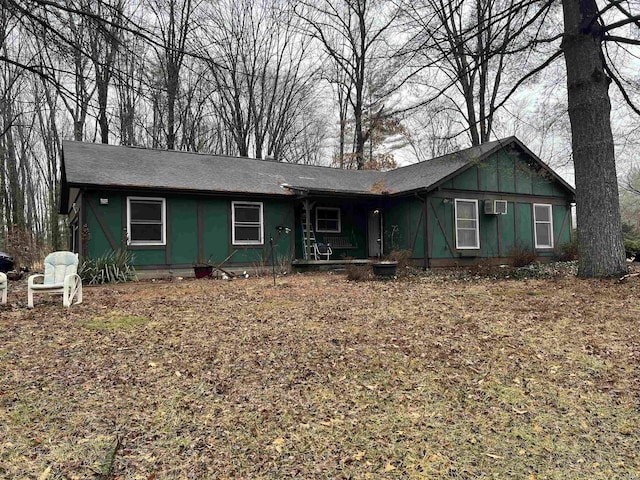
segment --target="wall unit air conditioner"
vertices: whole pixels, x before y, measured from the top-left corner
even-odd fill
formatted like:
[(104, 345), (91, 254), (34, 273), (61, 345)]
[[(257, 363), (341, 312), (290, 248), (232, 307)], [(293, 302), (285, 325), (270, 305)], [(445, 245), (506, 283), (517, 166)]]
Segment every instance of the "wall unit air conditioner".
[(484, 213), (488, 215), (503, 215), (507, 214), (507, 200), (485, 200), (484, 205)]

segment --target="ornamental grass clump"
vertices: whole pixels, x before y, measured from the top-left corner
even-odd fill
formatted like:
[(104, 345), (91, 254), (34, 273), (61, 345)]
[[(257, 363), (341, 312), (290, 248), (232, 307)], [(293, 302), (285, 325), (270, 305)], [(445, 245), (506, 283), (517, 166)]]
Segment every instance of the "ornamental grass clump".
[(136, 272), (133, 266), (133, 254), (128, 251), (119, 249), (93, 259), (85, 259), (82, 263), (78, 273), (84, 282), (92, 285), (96, 284), (119, 283), (138, 280)]

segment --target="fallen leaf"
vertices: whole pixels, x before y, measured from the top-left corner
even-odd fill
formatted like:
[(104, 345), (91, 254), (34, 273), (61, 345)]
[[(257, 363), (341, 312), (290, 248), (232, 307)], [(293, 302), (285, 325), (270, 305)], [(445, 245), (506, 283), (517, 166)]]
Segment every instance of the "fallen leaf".
[(45, 480), (49, 477), (52, 467), (50, 466), (48, 466), (38, 478), (38, 480)]
[(505, 457), (503, 457), (498, 455), (487, 453), (485, 453), (485, 456), (495, 459), (501, 459)]
[(285, 443), (285, 439), (281, 437), (274, 439), (272, 443), (278, 453), (280, 453), (283, 451)]

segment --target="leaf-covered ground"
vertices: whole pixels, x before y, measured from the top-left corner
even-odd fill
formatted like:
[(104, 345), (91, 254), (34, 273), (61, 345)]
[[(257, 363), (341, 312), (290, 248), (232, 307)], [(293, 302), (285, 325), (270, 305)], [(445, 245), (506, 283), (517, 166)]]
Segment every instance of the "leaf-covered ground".
[(640, 478), (640, 281), (636, 277), (624, 282), (567, 278), (525, 281), (472, 279), (438, 275), (388, 281), (349, 282), (344, 275), (317, 274), (282, 277), (275, 288), (269, 278), (232, 281), (195, 280), (151, 282), (85, 288), (85, 303), (63, 310), (59, 298), (38, 297), (35, 310), (25, 309), (26, 292), (11, 288), (9, 305), (0, 309), (0, 478), (58, 479), (377, 478), (625, 478)]

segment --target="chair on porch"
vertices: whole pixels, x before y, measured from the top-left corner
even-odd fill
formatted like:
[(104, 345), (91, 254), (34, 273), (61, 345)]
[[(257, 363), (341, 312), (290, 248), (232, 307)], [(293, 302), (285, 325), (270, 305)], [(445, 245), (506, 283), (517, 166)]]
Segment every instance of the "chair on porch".
[[(82, 303), (82, 281), (77, 273), (79, 262), (77, 254), (66, 251), (60, 251), (49, 254), (45, 259), (45, 273), (32, 275), (28, 279), (28, 307), (33, 309), (33, 293), (63, 294), (63, 306), (68, 307), (73, 303), (78, 304)], [(43, 282), (35, 282), (41, 278)], [(73, 302), (75, 296), (76, 301)]]
[(327, 244), (315, 242), (313, 244), (314, 254), (315, 260), (330, 260), (330, 257), (332, 253), (331, 245)]
[(0, 272), (0, 304), (6, 304), (7, 300), (8, 281), (7, 278), (6, 274), (2, 272)]

